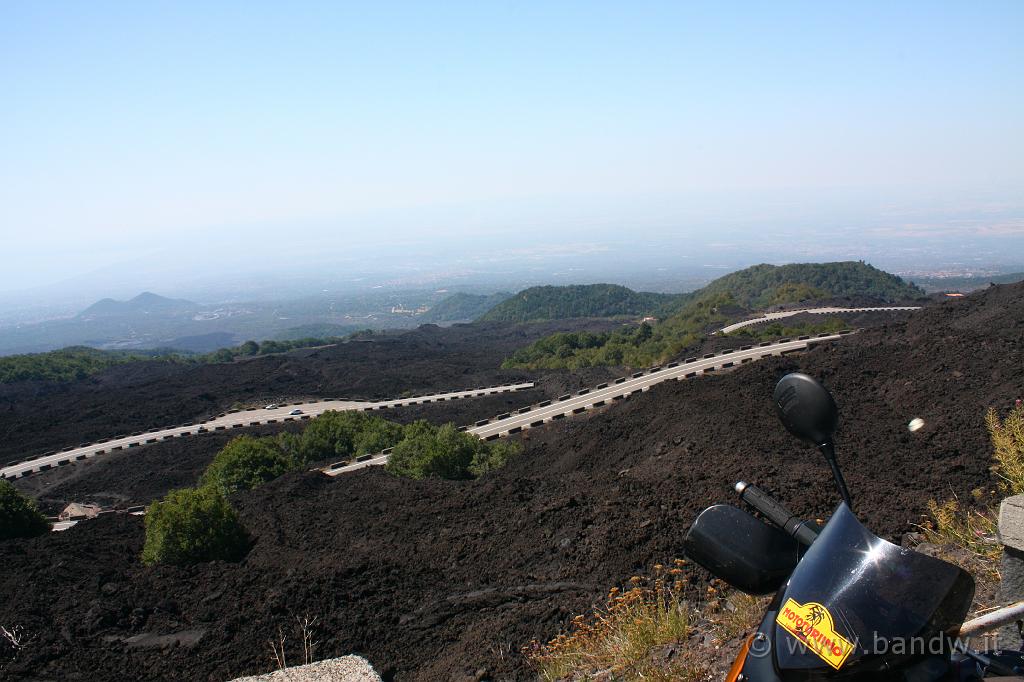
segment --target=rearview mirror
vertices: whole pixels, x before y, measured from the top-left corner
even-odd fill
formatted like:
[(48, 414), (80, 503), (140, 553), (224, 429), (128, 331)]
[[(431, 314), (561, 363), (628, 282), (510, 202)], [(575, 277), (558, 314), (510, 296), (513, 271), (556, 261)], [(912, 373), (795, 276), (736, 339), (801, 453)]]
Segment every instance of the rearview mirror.
[(831, 443), (838, 423), (838, 409), (830, 392), (814, 378), (802, 373), (790, 373), (780, 380), (775, 389), (773, 399), (780, 419), (784, 425), (793, 435), (815, 446)]

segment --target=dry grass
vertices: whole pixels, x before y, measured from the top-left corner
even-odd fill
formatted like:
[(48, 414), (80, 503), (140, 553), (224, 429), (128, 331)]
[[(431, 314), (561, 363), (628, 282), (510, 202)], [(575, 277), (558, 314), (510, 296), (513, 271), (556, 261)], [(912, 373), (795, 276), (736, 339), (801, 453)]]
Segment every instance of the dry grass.
[(15, 625), (10, 627), (0, 626), (0, 672), (2, 672), (6, 666), (15, 661), (24, 650), (34, 643), (36, 639), (36, 635), (28, 635), (23, 627), (19, 625)]
[[(971, 566), (962, 566), (967, 570), (982, 570), (988, 579), (998, 579), (998, 568), (1002, 547), (997, 538), (997, 519), (994, 511), (988, 507), (965, 510), (961, 508), (959, 501), (955, 497), (941, 504), (933, 500), (928, 502), (928, 510), (932, 518), (921, 527), (927, 541), (939, 546), (953, 546), (965, 550), (974, 561), (970, 561)], [(953, 561), (959, 564), (965, 562)]]
[(687, 561), (677, 559), (671, 568), (655, 565), (653, 578), (633, 576), (627, 589), (611, 588), (605, 607), (586, 617), (576, 615), (568, 631), (543, 645), (533, 641), (523, 652), (544, 680), (588, 680), (595, 679), (699, 682), (720, 678), (722, 662), (727, 666), (738, 649), (740, 640), (758, 624), (763, 616), (769, 598), (753, 597), (730, 589), (721, 581), (713, 580), (699, 606), (691, 605), (680, 598), (688, 579), (685, 573)]
[(703, 620), (709, 624), (722, 642), (734, 640), (749, 632), (758, 625), (763, 617), (771, 598), (753, 596), (734, 590), (730, 590), (720, 581), (715, 580), (709, 589), (709, 597), (702, 610)]
[(701, 663), (689, 661), (685, 655), (666, 665), (652, 661), (649, 654), (655, 647), (682, 642), (687, 638), (695, 612), (680, 596), (683, 589), (682, 566), (686, 563), (677, 559), (676, 566), (667, 570), (661, 565), (656, 565), (653, 579), (637, 576), (631, 577), (629, 589), (611, 588), (605, 606), (588, 617), (581, 615), (574, 617), (569, 631), (542, 645), (534, 640), (523, 652), (544, 680), (587, 679), (596, 675), (610, 675), (617, 679), (673, 680), (694, 681), (704, 679)]
[[(974, 508), (965, 508), (955, 496), (945, 502), (929, 501), (928, 508), (931, 519), (922, 526), (926, 539), (935, 545), (956, 547), (968, 552), (972, 569), (982, 571), (987, 579), (998, 579), (998, 566), (1002, 548), (997, 536), (997, 502), (980, 490), (974, 490), (975, 503)], [(998, 477), (1000, 490), (1004, 495), (1024, 494), (1024, 407), (1019, 400), (1003, 420), (994, 409), (989, 409), (985, 419), (993, 449), (993, 473)]]
[[(307, 665), (315, 662), (316, 649), (320, 642), (316, 638), (316, 627), (320, 617), (305, 615), (301, 617), (295, 617), (294, 631), (300, 646), (297, 652), (300, 656), (296, 665)], [(288, 641), (288, 636), (282, 626), (278, 625), (275, 637), (268, 639), (267, 643), (270, 650), (270, 658), (276, 670), (283, 670), (289, 667), (288, 663), (286, 646)]]
[(994, 409), (990, 409), (986, 416), (986, 422), (994, 450), (994, 460), (993, 471), (1000, 479), (1000, 486), (1008, 495), (1024, 494), (1024, 405), (1018, 400), (1016, 405), (1002, 421)]

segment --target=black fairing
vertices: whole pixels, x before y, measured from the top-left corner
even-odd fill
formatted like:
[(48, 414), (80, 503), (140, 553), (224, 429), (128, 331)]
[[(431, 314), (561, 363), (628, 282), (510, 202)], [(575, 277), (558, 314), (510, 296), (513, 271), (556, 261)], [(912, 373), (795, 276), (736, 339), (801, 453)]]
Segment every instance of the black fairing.
[(725, 504), (713, 506), (703, 511), (693, 523), (684, 541), (685, 554), (712, 574), (748, 594), (769, 594), (777, 591), (784, 583), (798, 563), (800, 547), (794, 539), (776, 527), (767, 525), (741, 509)]
[(975, 586), (970, 575), (953, 565), (895, 545), (872, 535), (842, 503), (810, 549), (806, 552), (776, 604), (778, 610), (773, 622), (764, 622), (761, 628), (770, 628), (774, 661), (781, 680), (814, 680), (854, 676), (866, 679), (884, 679), (886, 671), (928, 658), (927, 652), (945, 646), (944, 653), (950, 651), (942, 633), (957, 633), (970, 606)]

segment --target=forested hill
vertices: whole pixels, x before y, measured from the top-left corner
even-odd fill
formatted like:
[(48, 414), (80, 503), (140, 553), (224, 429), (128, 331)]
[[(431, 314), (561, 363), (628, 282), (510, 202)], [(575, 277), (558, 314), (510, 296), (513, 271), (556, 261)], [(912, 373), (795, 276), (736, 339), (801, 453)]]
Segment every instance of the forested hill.
[(499, 292), (491, 295), (462, 293), (452, 294), (435, 305), (420, 318), (424, 322), (436, 323), (451, 322), (462, 322), (474, 320), (482, 315), (498, 304), (512, 296), (509, 292)]
[(802, 300), (841, 297), (864, 297), (876, 299), (880, 302), (895, 303), (910, 301), (926, 295), (924, 290), (896, 276), (859, 261), (791, 264), (780, 266), (762, 264), (746, 268), (717, 279), (693, 294), (694, 298), (714, 297), (720, 294), (729, 294), (736, 304), (755, 309), (777, 304), (794, 303)]
[(526, 289), (497, 305), (481, 317), (480, 321), (498, 321), (521, 322), (586, 317), (612, 317), (622, 315), (640, 315), (653, 313), (678, 300), (678, 295), (638, 292), (623, 286), (611, 284), (594, 284), (590, 285), (542, 286)]
[[(576, 368), (602, 365), (644, 366), (664, 361), (691, 347), (710, 332), (735, 320), (737, 315), (775, 305), (809, 306), (820, 300), (851, 297), (858, 303), (868, 300), (884, 303), (899, 303), (912, 301), (924, 295), (921, 289), (885, 272), (861, 262), (838, 262), (819, 264), (799, 264), (782, 266), (758, 265), (719, 278), (700, 290), (677, 297), (663, 307), (663, 319), (654, 326), (644, 325), (598, 334), (584, 333), (554, 334), (516, 351), (502, 364), (506, 368), (545, 369)], [(834, 329), (837, 320), (823, 320), (820, 329), (807, 329), (800, 333), (813, 333)]]

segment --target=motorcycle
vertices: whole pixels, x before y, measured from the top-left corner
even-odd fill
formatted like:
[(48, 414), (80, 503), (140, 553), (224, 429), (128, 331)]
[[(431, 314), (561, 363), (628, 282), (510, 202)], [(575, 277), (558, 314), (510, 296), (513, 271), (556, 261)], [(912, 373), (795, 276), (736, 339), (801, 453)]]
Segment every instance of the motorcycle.
[[(842, 501), (824, 526), (799, 518), (758, 487), (741, 482), (734, 487), (742, 500), (759, 512), (765, 521), (733, 505), (719, 504), (704, 510), (695, 520), (683, 541), (687, 557), (738, 590), (755, 595), (775, 594), (758, 628), (745, 642), (726, 678), (727, 682), (808, 682), (837, 679), (919, 682), (997, 679), (1024, 681), (1024, 655), (1020, 652), (978, 652), (966, 645), (964, 638), (975, 631), (963, 624), (973, 599), (975, 584), (970, 574), (953, 564), (895, 545), (872, 534), (854, 515), (853, 504), (836, 457), (833, 439), (838, 423), (838, 408), (829, 390), (807, 374), (794, 373), (781, 378), (772, 396), (780, 419), (791, 434), (819, 448), (828, 465)], [(1019, 619), (1024, 603), (1003, 611), (999, 624)], [(991, 631), (994, 619), (987, 616), (984, 625)]]

